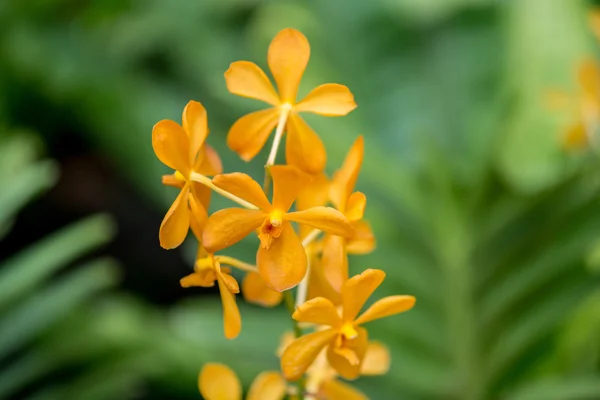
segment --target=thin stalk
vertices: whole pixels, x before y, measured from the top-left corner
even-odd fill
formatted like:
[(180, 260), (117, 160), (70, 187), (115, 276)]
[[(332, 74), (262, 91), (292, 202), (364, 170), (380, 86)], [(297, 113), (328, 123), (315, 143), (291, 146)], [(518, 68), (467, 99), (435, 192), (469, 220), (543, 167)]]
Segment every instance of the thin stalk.
[(263, 186), (265, 193), (269, 192), (271, 180), (271, 175), (269, 169), (271, 166), (275, 164), (275, 160), (280, 146), (282, 137), (284, 132), (288, 117), (292, 106), (286, 103), (280, 107), (281, 112), (278, 123), (276, 129), (274, 138), (267, 161), (265, 165), (265, 178)]
[[(301, 282), (298, 286), (295, 305), (298, 307), (306, 301), (307, 295), (308, 283), (311, 271), (310, 256), (307, 251), (307, 270), (306, 274)], [(302, 243), (305, 249), (317, 238), (321, 231), (317, 229), (313, 229), (304, 239)]]
[[(291, 290), (288, 290), (283, 292), (284, 301), (287, 309), (291, 316), (295, 312), (295, 308), (294, 299)], [(296, 339), (297, 338), (301, 337), (303, 333), (301, 328), (298, 322), (293, 319), (292, 320), (293, 328)]]
[(208, 187), (217, 193), (235, 202), (243, 207), (250, 209), (258, 209), (258, 207), (234, 195), (233, 194), (218, 187), (213, 184), (211, 179), (203, 175), (196, 172), (192, 172), (190, 176), (191, 180), (202, 184)]
[(239, 269), (246, 272), (258, 272), (257, 267), (251, 264), (247, 263), (232, 257), (219, 255), (217, 257), (220, 263), (226, 265)]
[[(284, 301), (287, 309), (291, 316), (292, 316), (295, 311), (295, 304), (293, 295), (291, 290), (287, 290), (283, 292)], [(306, 380), (304, 375), (299, 381), (295, 382), (297, 389), (298, 398), (302, 399), (306, 398), (304, 396), (306, 389)], [(294, 334), (296, 338), (300, 338), (303, 334), (302, 328), (298, 322), (291, 317), (293, 327)]]

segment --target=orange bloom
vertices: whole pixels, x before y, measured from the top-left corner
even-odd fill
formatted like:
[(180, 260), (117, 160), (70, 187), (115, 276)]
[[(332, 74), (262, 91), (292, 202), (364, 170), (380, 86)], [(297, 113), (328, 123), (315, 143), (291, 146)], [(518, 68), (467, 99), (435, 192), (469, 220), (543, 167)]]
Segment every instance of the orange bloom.
[(197, 237), (201, 237), (201, 231), (207, 217), (207, 209), (210, 199), (210, 189), (196, 182), (191, 181), (190, 175), (193, 171), (206, 175), (213, 175), (221, 172), (221, 162), (216, 152), (204, 143), (208, 134), (206, 110), (200, 102), (190, 101), (184, 109), (182, 117), (183, 127), (172, 120), (162, 120), (153, 127), (152, 136), (152, 143), (154, 151), (160, 161), (176, 171), (171, 175), (163, 176), (163, 184), (180, 188), (180, 192), (161, 223), (159, 234), (160, 244), (163, 248), (170, 249), (177, 247), (185, 240), (190, 226)]
[(327, 347), (327, 358), (330, 365), (343, 377), (347, 379), (354, 379), (359, 376), (366, 352), (368, 343), (368, 333), (361, 325), (371, 321), (400, 313), (409, 310), (414, 306), (415, 298), (407, 295), (389, 296), (377, 301), (357, 317), (361, 309), (369, 297), (385, 278), (385, 273), (380, 270), (369, 269), (351, 278), (342, 287), (342, 312), (340, 316), (332, 302), (324, 298), (318, 297), (310, 300), (298, 307), (293, 316), (296, 321), (328, 326), (328, 328), (304, 336), (297, 339), (285, 349), (281, 358), (281, 366), (284, 376), (289, 380), (298, 380), (310, 366), (323, 348)]
[[(346, 383), (339, 380), (337, 372), (328, 363), (325, 351), (321, 352), (315, 361), (307, 371), (306, 390), (310, 393), (316, 393), (318, 399), (329, 400), (368, 400), (368, 397), (362, 392)], [(366, 351), (364, 359), (360, 369), (360, 376), (367, 376), (384, 375), (389, 370), (390, 360), (389, 350), (383, 345), (378, 342), (369, 342)]]
[[(306, 379), (305, 384), (306, 392), (314, 396), (315, 399), (324, 400), (369, 400), (366, 395), (348, 384), (339, 380), (337, 372), (328, 364), (326, 353), (323, 349), (316, 358), (312, 365), (306, 370)], [(388, 348), (382, 344), (376, 341), (368, 342), (366, 353), (360, 371), (360, 376), (376, 376), (386, 374), (389, 370), (391, 360)], [(291, 331), (283, 335), (278, 355), (280, 356), (283, 351), (294, 341), (294, 335)]]
[(344, 238), (327, 235), (323, 238), (323, 250), (322, 259), (323, 273), (332, 287), (339, 292), (343, 284), (348, 278), (348, 264), (347, 253), (356, 254), (364, 254), (372, 251), (375, 246), (375, 239), (368, 223), (362, 220), (366, 203), (366, 196), (360, 192), (353, 192), (364, 157), (364, 150), (363, 137), (359, 136), (350, 149), (341, 168), (335, 174), (330, 189), (331, 200), (335, 207), (344, 214), (354, 227), (354, 234), (350, 237)]
[[(225, 365), (217, 363), (208, 363), (203, 366), (198, 378), (198, 384), (199, 390), (204, 399), (209, 400), (242, 400), (242, 388), (239, 380), (235, 373), (230, 368)], [(282, 377), (278, 372), (272, 371), (267, 371), (258, 375), (253, 381), (246, 399), (249, 400), (282, 400), (286, 394), (286, 384)]]
[(270, 44), (267, 57), (269, 67), (277, 85), (278, 94), (269, 79), (260, 67), (250, 61), (239, 61), (232, 63), (225, 73), (227, 88), (231, 93), (260, 100), (270, 104), (272, 108), (251, 113), (239, 119), (230, 129), (227, 140), (228, 146), (247, 162), (255, 157), (262, 148), (279, 121), (287, 121), (286, 128), (288, 135), (286, 143), (286, 162), (312, 174), (322, 171), (326, 162), (326, 153), (322, 142), (318, 136), (297, 113), (309, 112), (327, 116), (344, 116), (356, 107), (353, 96), (346, 86), (338, 84), (325, 84), (313, 89), (303, 100), (296, 102), (298, 88), (310, 56), (310, 46), (305, 36), (299, 31), (287, 28), (279, 32)]
[(273, 166), (270, 171), (273, 178), (273, 204), (269, 202), (259, 184), (245, 174), (237, 173), (218, 175), (213, 180), (214, 185), (256, 206), (257, 210), (236, 208), (222, 209), (211, 215), (206, 224), (203, 235), (203, 244), (209, 252), (215, 252), (238, 242), (256, 229), (261, 243), (257, 255), (257, 264), (259, 272), (267, 285), (278, 291), (283, 291), (298, 285), (305, 275), (307, 267), (307, 259), (304, 247), (291, 224), (292, 220), (335, 235), (351, 236), (352, 228), (342, 213), (330, 207), (314, 207), (307, 210), (292, 212), (288, 212), (298, 193), (308, 181), (308, 175), (292, 166)]
[(231, 270), (225, 267), (221, 267), (220, 257), (208, 254), (200, 248), (198, 258), (195, 264), (193, 273), (181, 279), (180, 283), (182, 287), (186, 288), (194, 286), (203, 287), (213, 287), (216, 281), (218, 284), (223, 308), (224, 324), (224, 333), (226, 338), (233, 339), (237, 337), (241, 330), (241, 316), (235, 300), (235, 294), (240, 292), (238, 283), (231, 274)]

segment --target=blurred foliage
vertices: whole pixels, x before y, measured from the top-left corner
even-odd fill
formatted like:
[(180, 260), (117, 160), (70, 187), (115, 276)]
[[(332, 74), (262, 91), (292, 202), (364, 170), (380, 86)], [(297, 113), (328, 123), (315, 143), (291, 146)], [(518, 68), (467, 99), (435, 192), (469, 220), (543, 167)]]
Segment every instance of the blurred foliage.
[[(269, 344), (278, 340), (277, 334), (273, 335), (268, 343), (247, 338), (232, 346), (213, 331), (220, 331), (220, 306), (217, 301), (204, 301), (200, 310), (194, 304), (184, 304), (164, 314), (129, 296), (107, 291), (119, 281), (115, 262), (108, 257), (78, 263), (78, 267), (65, 269), (87, 253), (110, 240), (115, 234), (115, 222), (107, 215), (97, 215), (70, 225), (0, 262), (0, 398), (65, 399), (112, 399), (149, 395), (148, 389), (143, 383), (151, 379), (164, 383), (155, 398), (161, 398), (161, 393), (197, 397), (194, 383), (198, 369), (205, 360), (224, 354), (236, 354), (252, 361), (241, 362), (241, 366), (274, 367), (275, 357)], [(3, 189), (0, 198), (3, 222), (2, 227), (7, 227), (17, 211), (40, 192), (50, 187), (57, 179), (57, 167), (50, 161), (36, 161), (37, 148), (33, 135), (19, 132), (0, 138), (0, 180)], [(248, 325), (255, 330), (264, 325), (276, 327), (275, 333), (283, 330), (281, 321), (286, 321), (279, 312)], [(188, 321), (199, 320), (205, 323), (212, 321), (213, 326), (199, 329)], [(196, 332), (205, 330), (206, 335), (199, 338)], [(255, 352), (265, 356), (257, 358)]]
[[(356, 96), (359, 110), (341, 119), (313, 118), (309, 122), (324, 139), (330, 157), (329, 170), (334, 170), (358, 133), (366, 136), (366, 157), (358, 187), (370, 197), (366, 216), (372, 221), (380, 246), (374, 254), (351, 260), (355, 272), (371, 266), (385, 269), (389, 277), (380, 292), (416, 294), (418, 306), (408, 314), (373, 325), (372, 336), (387, 343), (393, 351), (392, 371), (385, 377), (361, 379), (357, 384), (374, 399), (540, 400), (600, 398), (600, 288), (598, 278), (600, 223), (600, 167), (594, 157), (565, 154), (559, 140), (572, 116), (550, 110), (545, 99), (550, 90), (575, 91), (577, 66), (585, 57), (597, 55), (598, 45), (585, 25), (589, 3), (577, 0), (374, 0), (370, 1), (148, 0), (107, 1), (37, 0), (0, 3), (0, 123), (36, 130), (49, 143), (61, 143), (65, 126), (81, 135), (90, 148), (108, 158), (119, 172), (163, 213), (175, 194), (159, 184), (162, 168), (153, 155), (150, 140), (151, 126), (161, 118), (178, 120), (187, 100), (201, 100), (209, 111), (210, 142), (222, 154), (226, 171), (249, 170), (260, 176), (261, 161), (246, 165), (226, 149), (224, 137), (233, 120), (254, 107), (252, 102), (227, 94), (222, 74), (233, 60), (249, 59), (264, 67), (268, 42), (278, 30), (289, 25), (303, 31), (312, 43), (312, 56), (302, 88), (330, 81), (347, 84)], [(154, 309), (129, 295), (99, 293), (114, 283), (112, 268), (100, 260), (46, 282), (55, 270), (108, 239), (111, 230), (102, 216), (79, 223), (8, 260), (0, 268), (0, 305), (11, 312), (2, 312), (0, 355), (18, 354), (0, 372), (0, 397), (38, 381), (48, 383), (36, 398), (198, 398), (194, 380), (202, 362), (222, 360), (235, 367), (246, 383), (261, 369), (276, 366), (272, 346), (287, 325), (283, 310), (271, 311), (242, 306), (243, 333), (235, 342), (222, 340), (220, 308), (216, 299), (191, 300), (166, 311)], [(0, 191), (0, 234), (27, 200), (52, 185), (57, 173), (51, 163), (19, 161), (15, 148), (27, 155), (33, 152), (26, 136), (18, 134), (6, 141), (0, 163), (1, 181), (13, 189)], [(49, 380), (59, 367), (68, 372)]]

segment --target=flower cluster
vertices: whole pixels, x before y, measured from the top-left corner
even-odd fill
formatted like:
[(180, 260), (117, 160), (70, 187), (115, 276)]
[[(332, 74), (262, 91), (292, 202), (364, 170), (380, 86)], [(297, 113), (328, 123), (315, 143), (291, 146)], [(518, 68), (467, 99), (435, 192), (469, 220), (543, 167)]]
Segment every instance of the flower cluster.
[[(391, 296), (376, 301), (361, 314), (362, 307), (386, 276), (382, 270), (370, 269), (349, 278), (347, 254), (365, 254), (376, 248), (371, 226), (363, 218), (367, 197), (354, 189), (364, 157), (363, 136), (356, 139), (340, 168), (329, 178), (325, 172), (326, 150), (320, 138), (299, 114), (304, 112), (330, 116), (344, 116), (356, 108), (352, 93), (345, 85), (323, 83), (297, 102), (298, 89), (310, 56), (310, 46), (305, 36), (295, 29), (285, 29), (278, 33), (269, 46), (267, 59), (277, 90), (260, 67), (249, 61), (234, 62), (225, 73), (226, 86), (231, 93), (260, 100), (270, 105), (267, 109), (248, 114), (234, 123), (227, 136), (227, 145), (245, 161), (250, 161), (262, 150), (274, 130), (274, 136), (265, 168), (265, 180), (263, 186), (242, 172), (224, 173), (219, 156), (206, 142), (209, 131), (206, 110), (199, 102), (190, 101), (183, 112), (181, 125), (171, 120), (160, 121), (153, 127), (152, 142), (157, 158), (175, 172), (163, 177), (163, 183), (181, 190), (165, 216), (159, 231), (160, 245), (167, 249), (177, 248), (191, 231), (199, 244), (193, 273), (181, 279), (181, 287), (218, 287), (222, 298), (225, 337), (232, 339), (239, 335), (243, 322), (234, 296), (241, 292), (247, 301), (266, 307), (277, 306), (285, 296), (294, 326), (294, 337), (285, 336), (280, 350), (281, 372), (264, 372), (255, 379), (247, 399), (311, 398), (316, 399), (366, 399), (364, 395), (336, 378), (354, 379), (361, 375), (384, 374), (389, 367), (389, 355), (384, 345), (369, 341), (365, 323), (409, 310), (416, 301), (411, 295)], [(206, 399), (242, 399), (241, 385), (234, 372), (222, 364), (205, 364), (199, 376), (199, 390)], [(253, 233), (260, 239), (255, 260), (245, 262), (221, 253)], [(221, 209), (208, 215), (212, 191), (236, 203), (236, 207)], [(286, 164), (276, 165), (277, 153), (284, 135)], [(241, 286), (231, 273), (233, 268), (245, 272)]]

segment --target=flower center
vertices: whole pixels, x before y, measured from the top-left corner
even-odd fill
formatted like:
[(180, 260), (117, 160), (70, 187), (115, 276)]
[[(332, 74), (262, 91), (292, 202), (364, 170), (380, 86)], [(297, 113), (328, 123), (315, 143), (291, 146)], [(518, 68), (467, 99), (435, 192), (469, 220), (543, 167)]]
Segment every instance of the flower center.
[(280, 105), (281, 110), (286, 113), (289, 113), (293, 107), (294, 106), (290, 103), (287, 102)]
[(269, 215), (264, 221), (260, 228), (258, 236), (261, 242), (261, 247), (262, 247), (268, 250), (271, 245), (273, 240), (279, 237), (282, 231), (283, 227), (283, 214), (279, 211), (272, 211)]
[(182, 176), (184, 175), (180, 173), (182, 172), (176, 171), (175, 171), (174, 175), (176, 179), (182, 182), (183, 182), (187, 181), (186, 177)]
[(354, 326), (351, 322), (348, 322), (343, 325), (342, 326), (340, 330), (342, 337), (346, 340), (350, 340), (354, 339), (358, 337), (358, 333)]

